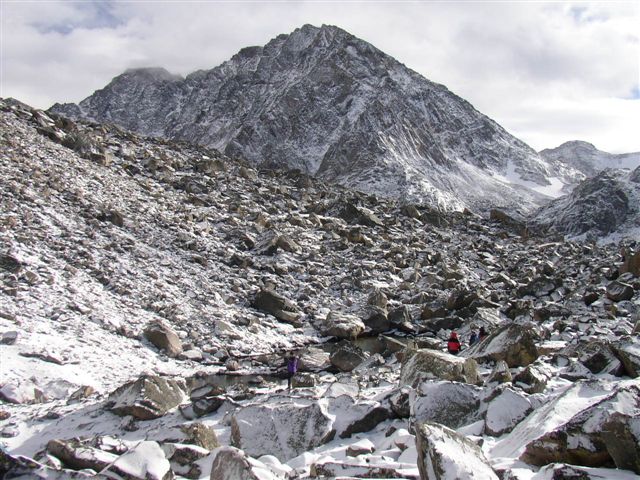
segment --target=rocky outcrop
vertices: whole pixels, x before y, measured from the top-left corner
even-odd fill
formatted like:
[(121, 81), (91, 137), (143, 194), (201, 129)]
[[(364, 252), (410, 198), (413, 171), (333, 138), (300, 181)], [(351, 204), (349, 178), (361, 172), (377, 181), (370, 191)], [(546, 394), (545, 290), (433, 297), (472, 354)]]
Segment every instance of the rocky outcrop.
[(299, 310), (295, 303), (272, 290), (261, 289), (256, 295), (253, 301), (253, 306), (256, 308), (272, 315), (282, 322), (289, 323), (295, 326), (301, 326)]

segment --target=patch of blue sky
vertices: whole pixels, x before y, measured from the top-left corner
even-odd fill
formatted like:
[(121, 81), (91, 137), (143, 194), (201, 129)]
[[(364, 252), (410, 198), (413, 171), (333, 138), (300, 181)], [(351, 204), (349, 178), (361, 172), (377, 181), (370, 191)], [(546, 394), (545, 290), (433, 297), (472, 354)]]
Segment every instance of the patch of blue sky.
[(569, 8), (569, 13), (577, 24), (581, 24), (597, 22), (605, 22), (610, 18), (603, 12), (595, 13), (589, 9), (589, 7), (585, 5), (576, 5)]
[(114, 0), (97, 0), (88, 2), (84, 1), (72, 2), (73, 9), (76, 15), (55, 22), (39, 21), (32, 24), (40, 33), (50, 33), (52, 32), (67, 35), (78, 29), (111, 29), (119, 27), (125, 23), (125, 19), (118, 17), (115, 13), (114, 4)]

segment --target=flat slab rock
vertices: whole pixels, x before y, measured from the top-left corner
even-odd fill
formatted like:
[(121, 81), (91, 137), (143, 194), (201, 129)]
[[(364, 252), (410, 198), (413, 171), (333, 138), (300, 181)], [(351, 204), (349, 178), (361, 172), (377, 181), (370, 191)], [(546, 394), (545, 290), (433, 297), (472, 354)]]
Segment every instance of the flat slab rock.
[(287, 402), (248, 406), (240, 410), (231, 417), (231, 436), (232, 444), (254, 457), (259, 457), (263, 455), (273, 455), (281, 461), (286, 461), (331, 440), (335, 433), (333, 429), (333, 417), (329, 415), (324, 405), (318, 402), (288, 401)]
[(112, 404), (111, 411), (122, 416), (129, 415), (141, 420), (148, 420), (161, 417), (187, 399), (182, 385), (175, 380), (157, 376), (143, 376), (137, 380), (126, 384), (118, 388), (107, 399)]
[(427, 422), (416, 425), (416, 444), (418, 452), (418, 466), (421, 479), (438, 480), (463, 479), (492, 480), (498, 480), (498, 477), (484, 456), (480, 447), (467, 438), (444, 426), (434, 423)]
[(477, 363), (472, 359), (458, 357), (447, 353), (428, 349), (420, 349), (409, 354), (403, 363), (400, 379), (400, 385), (412, 385), (421, 379), (437, 379), (474, 384), (480, 383), (480, 379), (477, 368)]

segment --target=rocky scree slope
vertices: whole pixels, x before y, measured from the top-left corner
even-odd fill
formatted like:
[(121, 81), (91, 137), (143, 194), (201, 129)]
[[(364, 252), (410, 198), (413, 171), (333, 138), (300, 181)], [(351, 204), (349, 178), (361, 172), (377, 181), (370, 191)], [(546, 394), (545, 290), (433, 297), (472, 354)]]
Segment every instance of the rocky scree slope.
[[(113, 127), (73, 122), (4, 100), (0, 105), (0, 238), (0, 437), (0, 471), (11, 477), (164, 479), (169, 478), (405, 478), (498, 477), (543, 479), (573, 474), (588, 478), (634, 478), (640, 471), (637, 451), (640, 398), (637, 389), (639, 369), (640, 252), (637, 245), (597, 246), (522, 237), (503, 225), (468, 214), (444, 215), (430, 209), (345, 191), (299, 173), (262, 172), (208, 149), (143, 137)], [(283, 351), (296, 348), (303, 359), (291, 393), (282, 390), (279, 375)], [(460, 357), (449, 356), (441, 347), (452, 328), (459, 332), (465, 347)], [(469, 331), (483, 325), (491, 334), (479, 344), (467, 349)]]
[(445, 87), (431, 82), (369, 44), (336, 27), (306, 25), (287, 35), (280, 35), (264, 46), (246, 48), (218, 67), (193, 73), (183, 79), (158, 68), (131, 70), (113, 79), (111, 83), (78, 104), (55, 104), (50, 111), (72, 118), (84, 118), (103, 123), (113, 123), (138, 133), (214, 147), (230, 156), (247, 159), (253, 166), (290, 168), (366, 192), (395, 197), (404, 197), (447, 209), (486, 209), (491, 206), (516, 207), (527, 211), (549, 199), (535, 190), (547, 191), (554, 172), (536, 152)]

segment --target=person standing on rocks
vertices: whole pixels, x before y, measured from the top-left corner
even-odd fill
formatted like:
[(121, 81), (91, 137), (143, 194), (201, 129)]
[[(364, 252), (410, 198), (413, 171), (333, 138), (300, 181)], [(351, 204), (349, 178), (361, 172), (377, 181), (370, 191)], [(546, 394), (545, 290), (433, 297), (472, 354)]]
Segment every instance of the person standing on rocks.
[(478, 334), (479, 333), (474, 330), (472, 330), (470, 336), (469, 342), (469, 346), (471, 346), (478, 342), (479, 338)]
[(484, 327), (480, 327), (479, 331), (478, 340), (481, 341), (485, 338), (486, 338), (488, 334), (485, 329)]
[(291, 390), (292, 386), (292, 379), (296, 372), (297, 372), (299, 360), (298, 356), (292, 351), (287, 357), (287, 371), (288, 389)]
[(450, 354), (457, 355), (461, 350), (461, 345), (456, 332), (452, 331), (447, 343), (447, 349)]

